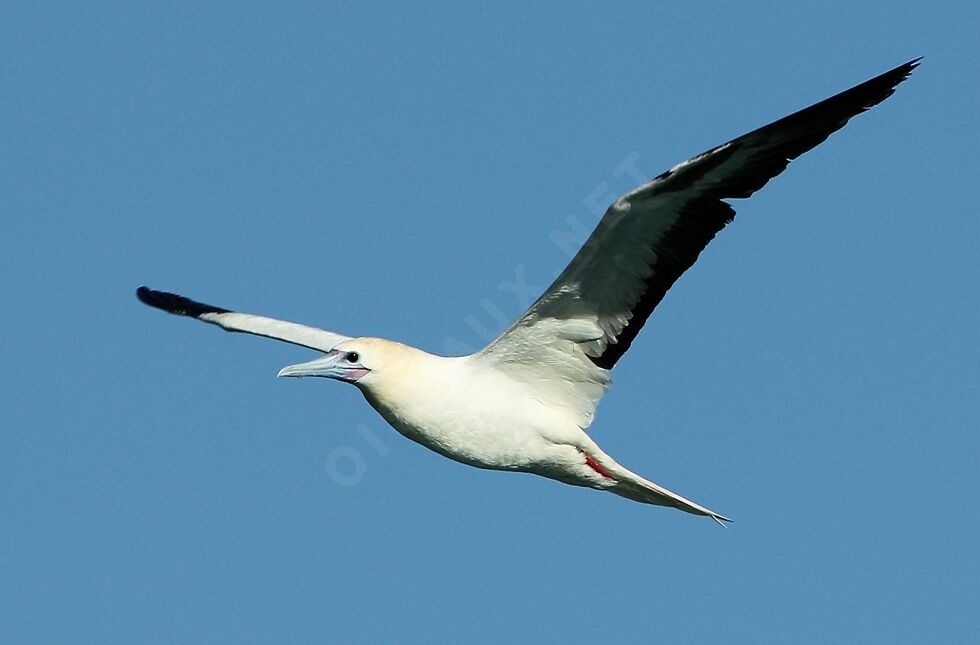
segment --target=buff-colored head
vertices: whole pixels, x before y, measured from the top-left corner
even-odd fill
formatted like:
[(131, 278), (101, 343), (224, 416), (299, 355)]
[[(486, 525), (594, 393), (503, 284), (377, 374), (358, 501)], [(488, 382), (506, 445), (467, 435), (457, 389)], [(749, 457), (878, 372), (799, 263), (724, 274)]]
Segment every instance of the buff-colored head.
[(420, 351), (397, 342), (376, 338), (364, 337), (344, 341), (317, 359), (304, 363), (285, 367), (277, 374), (282, 377), (318, 377), (329, 378), (355, 384), (367, 388), (400, 372), (407, 367), (406, 363), (418, 358), (415, 354), (423, 354)]

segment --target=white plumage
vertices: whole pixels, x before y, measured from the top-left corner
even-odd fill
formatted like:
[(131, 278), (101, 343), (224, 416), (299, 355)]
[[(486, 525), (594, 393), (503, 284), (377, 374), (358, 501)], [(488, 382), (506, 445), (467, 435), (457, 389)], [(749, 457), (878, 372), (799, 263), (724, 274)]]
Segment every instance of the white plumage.
[(831, 98), (692, 158), (623, 196), (610, 207), (579, 253), (546, 291), (509, 329), (478, 353), (463, 357), (441, 357), (390, 340), (355, 338), (294, 323), (230, 311), (142, 286), (136, 294), (146, 304), (236, 331), (268, 337), (325, 352), (319, 359), (282, 369), (280, 376), (321, 376), (353, 383), (388, 423), (404, 436), (456, 461), (481, 468), (530, 472), (571, 484), (605, 490), (644, 503), (671, 506), (721, 522), (728, 519), (631, 472), (602, 451), (587, 433), (599, 402), (611, 384), (610, 372), (669, 288), (692, 265), (708, 242), (735, 216), (725, 199), (748, 197), (785, 168), (788, 162), (820, 143), (852, 117), (886, 99), (919, 63), (916, 59)]

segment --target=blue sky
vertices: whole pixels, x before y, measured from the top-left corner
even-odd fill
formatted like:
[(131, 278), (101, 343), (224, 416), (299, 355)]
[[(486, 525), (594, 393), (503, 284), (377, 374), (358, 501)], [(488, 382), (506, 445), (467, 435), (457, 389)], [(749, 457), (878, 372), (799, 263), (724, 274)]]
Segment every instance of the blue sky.
[[(0, 444), (0, 640), (11, 643), (520, 642), (972, 642), (978, 623), (978, 351), (977, 88), (976, 5), (898, 3), (732, 4), (625, 3), (614, 8), (556, 3), (520, 7), (385, 4), (31, 3), (0, 8), (0, 264), (4, 350)], [(388, 429), (352, 388), (326, 381), (275, 379), (278, 368), (313, 357), (311, 352), (170, 317), (139, 305), (132, 292), (142, 283), (245, 311), (282, 317), (352, 334), (392, 337), (434, 351), (479, 347), (562, 269), (577, 231), (589, 230), (610, 198), (683, 159), (920, 55), (926, 61), (890, 100), (850, 124), (751, 199), (669, 294), (618, 369), (591, 433), (626, 466), (735, 519), (728, 531), (707, 520), (529, 476), (471, 470), (430, 453)]]

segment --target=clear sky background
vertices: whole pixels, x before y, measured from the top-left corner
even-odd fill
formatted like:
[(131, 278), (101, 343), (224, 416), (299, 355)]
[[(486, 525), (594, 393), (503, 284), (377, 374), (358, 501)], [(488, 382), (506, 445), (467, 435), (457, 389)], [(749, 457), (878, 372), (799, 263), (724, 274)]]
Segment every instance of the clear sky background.
[[(0, 11), (0, 272), (3, 346), (0, 446), (0, 641), (7, 643), (529, 642), (976, 642), (979, 569), (980, 341), (978, 337), (978, 10), (975, 3), (714, 3), (629, 3), (614, 8), (556, 3), (509, 7), (440, 5), (166, 3), (6, 3)], [(303, 349), (221, 331), (143, 307), (133, 296), (138, 284), (175, 291), (218, 305), (300, 321), (351, 334), (391, 337), (437, 352), (481, 347), (555, 276), (611, 198), (677, 162), (920, 55), (926, 60), (892, 98), (850, 124), (737, 209), (738, 216), (672, 290), (619, 367), (591, 434), (622, 463), (736, 520), (728, 531), (700, 518), (534, 477), (469, 469), (413, 445), (386, 426), (351, 387), (329, 381), (275, 379), (279, 367), (314, 357)]]

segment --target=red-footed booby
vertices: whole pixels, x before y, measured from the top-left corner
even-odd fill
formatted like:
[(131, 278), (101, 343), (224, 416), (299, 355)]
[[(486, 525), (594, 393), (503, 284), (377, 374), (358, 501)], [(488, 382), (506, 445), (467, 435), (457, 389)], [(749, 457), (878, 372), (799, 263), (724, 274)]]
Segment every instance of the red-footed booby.
[(685, 161), (614, 201), (572, 262), (518, 320), (480, 352), (460, 357), (442, 357), (393, 341), (366, 337), (356, 338), (280, 320), (231, 311), (141, 286), (136, 295), (146, 305), (220, 326), (225, 330), (259, 335), (325, 352), (315, 360), (281, 369), (278, 376), (331, 378), (356, 385), (376, 411), (401, 434), (451, 459), (480, 468), (528, 472), (570, 484), (608, 491), (635, 501), (673, 507), (722, 522), (731, 520), (628, 470), (603, 451), (587, 433), (600, 400), (611, 385), (610, 372), (671, 286), (695, 261), (711, 239), (734, 218), (734, 209), (724, 199), (747, 198), (786, 168), (788, 162), (818, 145), (853, 117), (885, 100), (919, 63), (916, 59), (830, 98)]

